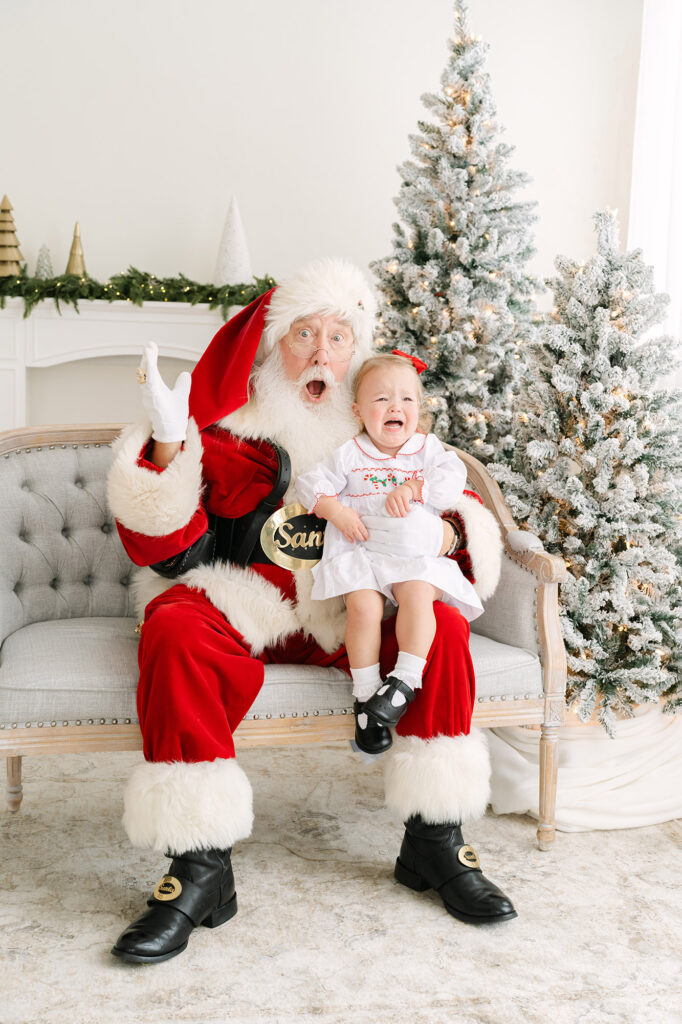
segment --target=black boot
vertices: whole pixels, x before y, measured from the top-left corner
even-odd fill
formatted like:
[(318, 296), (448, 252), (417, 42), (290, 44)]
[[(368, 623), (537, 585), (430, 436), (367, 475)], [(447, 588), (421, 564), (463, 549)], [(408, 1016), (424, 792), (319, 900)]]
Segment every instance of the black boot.
[(395, 876), (398, 881), (416, 891), (423, 891), (432, 888), (437, 890), (448, 912), (458, 919), (467, 923), (492, 923), (516, 918), (517, 914), (511, 902), (503, 892), (482, 874), (477, 855), (471, 846), (464, 845), (460, 824), (427, 824), (417, 815), (407, 819), (405, 834), (395, 869)]
[[(415, 691), (400, 679), (395, 676), (389, 676), (384, 684), (365, 704), (365, 709), (368, 714), (376, 719), (377, 723), (389, 727), (395, 727), (406, 710), (408, 705), (415, 697)], [(391, 698), (398, 691), (404, 696), (405, 701), (397, 706), (393, 704)]]
[(161, 879), (147, 903), (149, 908), (122, 933), (111, 951), (116, 956), (131, 963), (157, 963), (176, 956), (186, 948), (189, 936), (196, 926), (201, 925), (213, 928), (224, 923), (237, 913), (237, 904), (234, 880), (230, 858), (231, 850), (207, 849), (187, 852), (172, 859), (168, 874)]
[(392, 737), (389, 729), (365, 713), (365, 703), (355, 700), (353, 708), (356, 722), (355, 733), (355, 743), (360, 750), (369, 754), (379, 754), (384, 752), (392, 746)]

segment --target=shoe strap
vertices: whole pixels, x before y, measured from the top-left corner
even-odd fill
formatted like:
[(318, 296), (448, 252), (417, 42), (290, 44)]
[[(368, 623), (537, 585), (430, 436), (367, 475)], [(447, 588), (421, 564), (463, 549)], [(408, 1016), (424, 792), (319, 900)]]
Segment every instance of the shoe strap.
[(165, 905), (181, 912), (197, 927), (210, 910), (215, 908), (216, 903), (220, 898), (220, 889), (207, 890), (189, 880), (171, 875), (165, 875), (157, 885), (152, 896), (147, 902), (148, 906)]
[(408, 703), (415, 698), (415, 691), (399, 678), (394, 676), (387, 677), (386, 683), (391, 688), (381, 696), (385, 699), (390, 699), (391, 692), (399, 691), (405, 696)]

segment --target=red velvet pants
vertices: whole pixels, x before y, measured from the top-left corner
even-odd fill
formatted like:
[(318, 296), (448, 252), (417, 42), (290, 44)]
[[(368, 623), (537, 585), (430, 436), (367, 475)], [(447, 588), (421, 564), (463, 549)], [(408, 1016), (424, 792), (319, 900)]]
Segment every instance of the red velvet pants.
[[(144, 756), (147, 761), (207, 761), (235, 756), (233, 734), (261, 690), (265, 664), (302, 664), (336, 667), (350, 673), (345, 647), (328, 655), (310, 638), (299, 632), (280, 645), (254, 656), (244, 639), (202, 593), (178, 583), (148, 604), (139, 649), (140, 677), (137, 694), (138, 715), (144, 742)], [(400, 735), (429, 739), (437, 735), (469, 734), (475, 693), (474, 673), (468, 645), (469, 624), (455, 608), (436, 602), (434, 606), (437, 625), (435, 639), (429, 652), (422, 688), (401, 719), (396, 730)], [(394, 667), (397, 656), (394, 618), (383, 621), (380, 664), (383, 677)]]

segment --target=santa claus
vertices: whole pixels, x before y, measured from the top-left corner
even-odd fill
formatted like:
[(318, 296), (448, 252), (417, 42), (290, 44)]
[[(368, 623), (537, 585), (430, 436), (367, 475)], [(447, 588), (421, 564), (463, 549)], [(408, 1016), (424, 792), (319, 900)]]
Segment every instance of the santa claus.
[[(296, 500), (296, 478), (358, 432), (351, 411), (350, 386), (359, 364), (371, 354), (376, 301), (361, 271), (344, 261), (328, 260), (311, 264), (251, 304), (219, 330), (191, 375), (181, 374), (172, 391), (164, 385), (156, 366), (156, 346), (148, 346), (138, 373), (148, 420), (127, 428), (116, 443), (108, 496), (125, 549), (141, 570), (136, 587), (145, 614), (140, 638), (137, 704), (146, 760), (134, 769), (125, 793), (124, 825), (132, 844), (165, 852), (173, 861), (148, 902), (148, 909), (122, 933), (111, 952), (132, 963), (159, 963), (183, 951), (194, 926), (218, 926), (236, 914), (237, 904), (230, 857), (233, 844), (251, 834), (252, 787), (236, 759), (233, 735), (261, 689), (267, 662), (333, 666), (349, 671), (343, 640), (344, 600), (312, 601), (310, 570), (294, 571), (272, 561), (261, 545), (261, 528), (274, 510)], [(455, 607), (436, 602), (437, 629), (420, 689), (397, 725), (390, 750), (384, 755), (386, 800), (406, 824), (395, 872), (396, 880), (417, 891), (436, 888), (450, 914), (470, 924), (497, 922), (517, 916), (509, 898), (482, 874), (475, 851), (463, 841), (461, 826), (485, 813), (489, 789), (489, 761), (484, 737), (471, 726), (475, 687), (466, 620)], [(441, 518), (416, 507), (409, 516), (374, 522), (367, 545), (378, 550), (456, 558), (484, 601), (493, 591), (499, 574), (500, 539), (492, 516), (471, 493)], [(386, 674), (397, 658), (393, 617), (382, 625), (381, 669)]]

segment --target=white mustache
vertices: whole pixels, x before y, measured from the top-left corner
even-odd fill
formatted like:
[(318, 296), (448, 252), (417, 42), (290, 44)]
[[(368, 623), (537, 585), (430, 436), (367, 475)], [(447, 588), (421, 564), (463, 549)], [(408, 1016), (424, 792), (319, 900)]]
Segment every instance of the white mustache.
[(323, 365), (306, 368), (296, 381), (298, 387), (303, 387), (313, 380), (320, 380), (324, 381), (325, 385), (331, 388), (339, 387), (339, 382), (336, 381), (330, 368)]

